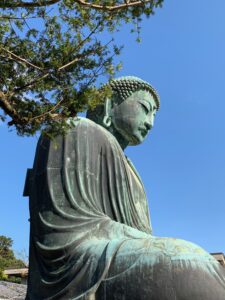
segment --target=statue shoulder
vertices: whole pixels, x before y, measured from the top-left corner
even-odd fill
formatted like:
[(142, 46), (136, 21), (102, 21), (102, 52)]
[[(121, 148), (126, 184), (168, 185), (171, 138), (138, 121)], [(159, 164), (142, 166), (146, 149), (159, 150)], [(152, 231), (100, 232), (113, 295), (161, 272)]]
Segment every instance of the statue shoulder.
[(98, 125), (94, 122), (89, 119), (88, 119), (84, 117), (76, 117), (74, 118), (69, 118), (67, 121), (68, 124), (71, 125), (71, 131), (81, 130), (85, 128), (94, 128), (96, 129)]
[(72, 127), (70, 131), (71, 133), (73, 132), (77, 134), (82, 134), (84, 138), (85, 136), (90, 139), (94, 139), (96, 142), (105, 141), (111, 142), (116, 142), (115, 138), (110, 132), (100, 125), (91, 120), (87, 118), (79, 117), (74, 118), (67, 121), (71, 123)]

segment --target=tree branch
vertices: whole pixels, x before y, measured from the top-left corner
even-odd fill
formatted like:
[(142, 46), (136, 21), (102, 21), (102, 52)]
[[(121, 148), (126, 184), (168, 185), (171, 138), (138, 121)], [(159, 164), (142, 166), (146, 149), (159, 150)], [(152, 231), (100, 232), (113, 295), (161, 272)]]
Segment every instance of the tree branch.
[[(23, 86), (18, 88), (14, 89), (14, 93), (16, 93), (24, 89), (32, 86), (38, 82), (48, 77), (51, 73), (51, 71), (47, 72), (44, 75), (36, 77), (35, 79)], [(82, 55), (80, 55), (75, 58), (75, 59), (64, 65), (56, 69), (55, 72), (60, 72), (71, 65), (81, 60)], [(90, 51), (89, 56), (91, 53), (95, 53), (95, 51)]]
[(47, 73), (46, 72), (43, 76), (39, 76), (37, 77), (33, 80), (25, 85), (21, 87), (19, 87), (15, 89), (14, 88), (14, 93), (16, 93), (35, 84), (36, 83), (44, 79), (50, 75), (50, 72)]
[[(101, 22), (98, 22), (94, 29), (87, 35), (88, 36), (84, 38), (74, 50), (74, 51), (78, 51), (85, 43), (96, 31), (101, 24)], [(66, 68), (80, 60), (81, 59), (77, 56), (75, 59), (64, 65), (58, 68), (58, 71), (60, 71)]]
[[(44, 79), (49, 76), (51, 72), (46, 72), (44, 75), (36, 77), (35, 79), (23, 86), (15, 89), (14, 92), (17, 92), (29, 87)], [(101, 22), (98, 22), (98, 23), (92, 31), (88, 34), (86, 38), (83, 39), (80, 43), (74, 50), (74, 52), (79, 50), (91, 36), (92, 35), (93, 35), (101, 24)], [(70, 66), (77, 62), (81, 59), (82, 55), (77, 55), (73, 60), (64, 65), (60, 67), (55, 71), (60, 72)], [(32, 64), (33, 66), (38, 68), (43, 71), (45, 69), (42, 69)], [(89, 54), (89, 55), (92, 54), (92, 50)], [(19, 58), (23, 61), (25, 59)]]
[[(77, 3), (82, 6), (98, 10), (109, 11), (115, 11), (123, 9), (126, 9), (130, 7), (138, 6), (142, 6), (148, 3), (150, 3), (154, 1), (152, 0), (144, 0), (136, 1), (132, 2), (125, 0), (125, 3), (117, 5), (103, 5), (95, 4), (81, 0), (74, 0), (74, 3)], [(48, 6), (55, 4), (61, 1), (62, 0), (40, 0), (37, 2), (28, 2), (20, 1), (13, 3), (7, 3), (3, 0), (0, 0), (0, 8), (30, 8)]]
[(33, 8), (38, 7), (49, 6), (57, 3), (61, 1), (62, 0), (40, 0), (37, 2), (29, 2), (19, 1), (12, 3), (8, 3), (11, 1), (0, 0), (0, 8)]
[(59, 72), (73, 64), (80, 60), (80, 58), (76, 57), (75, 59), (64, 65), (58, 68), (57, 71)]
[(42, 18), (37, 16), (38, 17), (16, 17), (8, 15), (0, 15), (0, 19), (9, 20), (24, 20), (31, 19), (35, 19)]
[(28, 123), (29, 123), (37, 119), (42, 119), (46, 116), (50, 116), (53, 119), (55, 119), (61, 115), (58, 113), (53, 114), (54, 110), (61, 105), (64, 99), (62, 99), (57, 103), (56, 103), (52, 108), (40, 115), (34, 117), (30, 119), (29, 119)]
[(31, 63), (25, 59), (20, 57), (20, 56), (17, 55), (3, 47), (0, 47), (0, 50), (2, 50), (10, 55), (9, 59), (10, 58), (12, 58), (16, 61), (19, 61), (23, 63), (24, 64), (31, 66), (34, 68), (38, 69), (39, 70), (43, 70), (43, 68), (41, 68)]
[(78, 0), (74, 1), (76, 2), (82, 6), (98, 10), (107, 11), (117, 11), (123, 9), (125, 9), (130, 7), (134, 7), (142, 6), (148, 3), (150, 3), (153, 1), (151, 0), (137, 1), (131, 2), (125, 1), (125, 3), (117, 5), (107, 6), (109, 5), (104, 5), (94, 4), (87, 2), (83, 0)]
[(44, 113), (40, 115), (36, 116), (32, 118), (24, 117), (20, 116), (15, 109), (14, 109), (12, 104), (10, 104), (10, 100), (12, 99), (12, 94), (6, 94), (2, 92), (0, 92), (0, 107), (12, 120), (8, 122), (9, 127), (10, 126), (15, 125), (21, 125), (23, 126), (32, 122), (36, 120), (43, 121), (43, 120), (46, 116), (50, 116), (50, 118), (55, 119), (61, 115), (57, 113), (53, 113), (58, 106), (63, 102), (63, 99), (56, 104), (54, 106)]
[(5, 113), (11, 117), (14, 122), (16, 122), (20, 124), (22, 124), (24, 123), (20, 116), (18, 114), (16, 110), (17, 109), (14, 109), (12, 104), (10, 104), (9, 100), (10, 100), (12, 95), (11, 94), (7, 94), (0, 91), (0, 108), (2, 108)]

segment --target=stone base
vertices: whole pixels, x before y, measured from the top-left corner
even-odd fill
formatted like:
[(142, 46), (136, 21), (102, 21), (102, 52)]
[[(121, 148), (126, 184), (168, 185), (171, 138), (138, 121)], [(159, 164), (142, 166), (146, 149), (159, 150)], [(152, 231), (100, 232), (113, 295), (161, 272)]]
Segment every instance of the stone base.
[(0, 300), (6, 299), (15, 300), (25, 300), (27, 286), (23, 284), (18, 284), (4, 281), (0, 281)]

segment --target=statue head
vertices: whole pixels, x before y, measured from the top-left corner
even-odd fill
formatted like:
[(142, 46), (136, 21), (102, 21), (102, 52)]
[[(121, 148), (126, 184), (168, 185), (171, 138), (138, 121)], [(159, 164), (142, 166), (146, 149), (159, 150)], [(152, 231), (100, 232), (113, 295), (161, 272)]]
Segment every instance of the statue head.
[(98, 106), (92, 110), (88, 110), (87, 117), (95, 122), (108, 129), (117, 139), (124, 149), (127, 145), (136, 145), (141, 143), (145, 138), (148, 132), (153, 127), (155, 113), (159, 109), (160, 103), (158, 94), (150, 84), (136, 77), (126, 76), (110, 81), (107, 85), (112, 89), (112, 95), (110, 99), (106, 99), (104, 104)]

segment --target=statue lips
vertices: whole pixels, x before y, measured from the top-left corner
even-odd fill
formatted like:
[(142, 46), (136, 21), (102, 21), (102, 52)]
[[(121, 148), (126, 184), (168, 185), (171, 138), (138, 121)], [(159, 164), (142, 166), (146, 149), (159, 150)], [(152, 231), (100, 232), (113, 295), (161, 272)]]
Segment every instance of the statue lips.
[(145, 127), (140, 127), (139, 129), (143, 137), (146, 136), (149, 130)]

